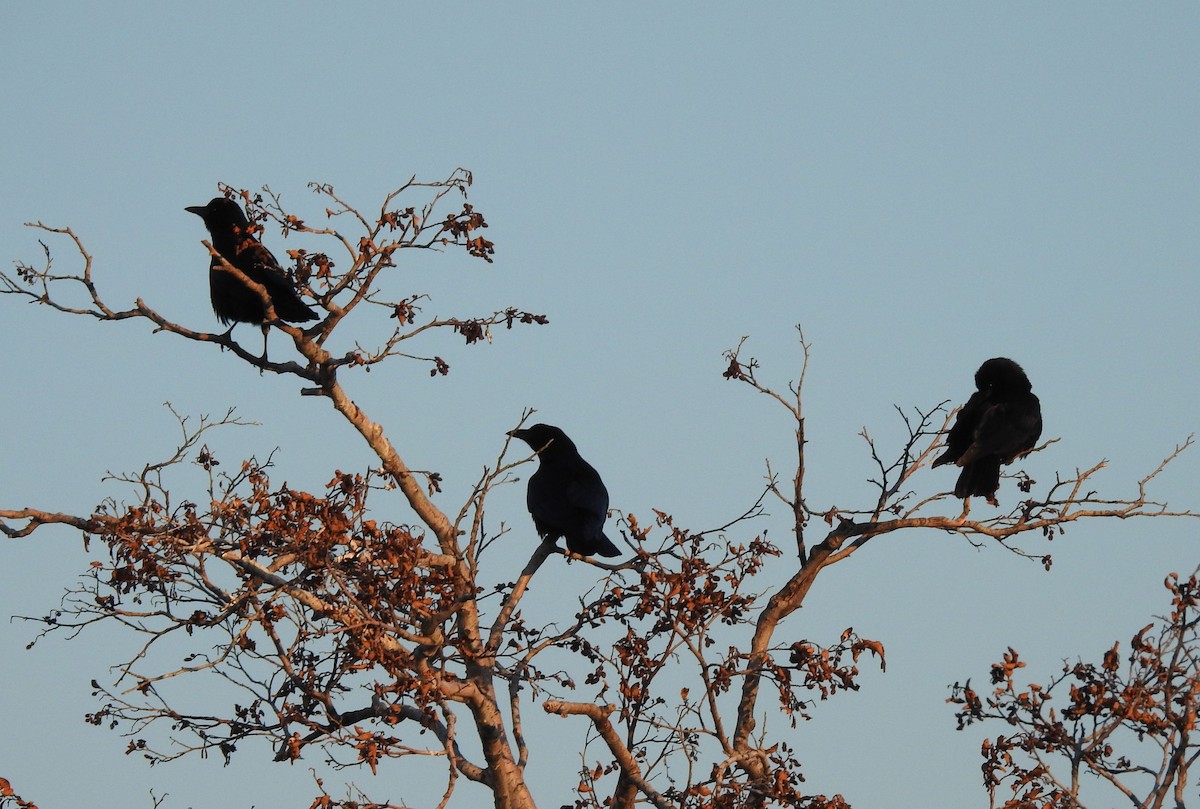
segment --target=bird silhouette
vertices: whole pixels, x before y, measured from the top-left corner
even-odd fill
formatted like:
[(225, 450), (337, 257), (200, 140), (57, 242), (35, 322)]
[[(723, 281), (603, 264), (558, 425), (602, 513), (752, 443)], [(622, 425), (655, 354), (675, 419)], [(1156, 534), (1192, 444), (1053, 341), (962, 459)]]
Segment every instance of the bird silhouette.
[(544, 424), (536, 424), (528, 428), (512, 430), (508, 435), (523, 441), (539, 453), (539, 467), (529, 479), (527, 491), (527, 505), (542, 541), (555, 543), (561, 536), (570, 551), (580, 555), (620, 556), (620, 551), (603, 533), (609, 501), (608, 493), (597, 471), (581, 457), (574, 444), (560, 428)]
[(1001, 464), (1008, 464), (1032, 450), (1042, 432), (1042, 419), (1039, 399), (1031, 392), (1031, 384), (1022, 368), (1011, 359), (1000, 357), (986, 360), (975, 373), (976, 390), (962, 407), (947, 436), (946, 449), (933, 463), (933, 468), (951, 462), (962, 468), (953, 493), (958, 497), (984, 496), (995, 506)]
[[(304, 322), (318, 318), (317, 314), (300, 300), (293, 284), (271, 252), (253, 235), (248, 218), (237, 203), (224, 197), (214, 197), (207, 205), (188, 207), (184, 209), (201, 217), (211, 236), (213, 247), (226, 262), (240, 270), (246, 278), (264, 287), (277, 319), (289, 322)], [(224, 267), (218, 257), (212, 256), (210, 263), (209, 277), (211, 302), (215, 314), (222, 325), (230, 325), (229, 334), (238, 322), (261, 324), (264, 336), (264, 360), (266, 356), (266, 337), (268, 326), (267, 308), (261, 295)]]

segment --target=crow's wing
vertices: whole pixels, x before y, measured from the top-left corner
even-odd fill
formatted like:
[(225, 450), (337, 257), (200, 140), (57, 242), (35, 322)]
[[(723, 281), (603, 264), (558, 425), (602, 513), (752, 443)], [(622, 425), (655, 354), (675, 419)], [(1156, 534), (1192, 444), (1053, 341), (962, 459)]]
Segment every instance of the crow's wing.
[(549, 540), (565, 537), (570, 548), (578, 552), (593, 553), (599, 548), (612, 551), (609, 555), (616, 555), (616, 548), (603, 537), (603, 527), (607, 516), (608, 494), (598, 473), (581, 458), (577, 457), (554, 463), (548, 462), (544, 457), (537, 472), (531, 477), (527, 492), (527, 505), (540, 533)]
[(970, 446), (957, 460), (958, 465), (963, 466), (981, 457), (993, 455), (1008, 464), (1019, 455), (1032, 449), (1041, 433), (1042, 425), (1039, 403), (1036, 396), (1031, 393), (1014, 400), (990, 405), (980, 419)]
[(1039, 399), (1031, 392), (1009, 403), (1007, 417), (1011, 427), (1009, 438), (1010, 442), (998, 452), (1006, 465), (1018, 457), (1027, 453), (1034, 448), (1042, 432), (1043, 426)]
[(316, 319), (317, 315), (301, 301), (294, 286), (273, 255), (267, 248), (257, 241), (252, 241), (238, 252), (236, 264), (248, 278), (265, 287), (279, 318), (286, 321), (301, 322)]
[(961, 408), (954, 424), (947, 435), (946, 449), (931, 465), (936, 467), (946, 463), (958, 462), (960, 458), (971, 446), (980, 421), (988, 406), (985, 394), (981, 391), (976, 391)]

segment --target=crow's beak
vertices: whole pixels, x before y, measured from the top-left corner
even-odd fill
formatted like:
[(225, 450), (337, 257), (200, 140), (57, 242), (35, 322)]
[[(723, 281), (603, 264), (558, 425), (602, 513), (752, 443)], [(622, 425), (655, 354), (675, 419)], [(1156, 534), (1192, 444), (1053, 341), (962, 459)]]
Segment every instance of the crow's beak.
[(525, 434), (525, 430), (519, 429), (514, 429), (506, 433), (507, 436), (520, 439), (523, 439)]
[(206, 211), (206, 206), (190, 206), (183, 209), (186, 211), (197, 215), (203, 217)]

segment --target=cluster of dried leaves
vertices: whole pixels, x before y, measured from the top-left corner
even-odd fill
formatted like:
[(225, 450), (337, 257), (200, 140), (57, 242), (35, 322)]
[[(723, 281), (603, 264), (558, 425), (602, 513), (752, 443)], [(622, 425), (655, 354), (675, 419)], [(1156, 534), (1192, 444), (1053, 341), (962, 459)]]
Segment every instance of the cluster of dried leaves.
[[(978, 722), (1003, 723), (1011, 730), (982, 743), (983, 779), (993, 805), (1009, 809), (1063, 809), (1081, 807), (1096, 783), (1108, 785), (1134, 807), (1183, 806), (1192, 783), (1190, 772), (1200, 754), (1200, 740), (1194, 737), (1200, 702), (1200, 582), (1196, 572), (1184, 580), (1173, 572), (1164, 583), (1171, 596), (1171, 613), (1135, 633), (1124, 656), (1119, 642), (1102, 655), (1100, 663), (1064, 663), (1061, 673), (1045, 684), (1018, 685), (1016, 674), (1026, 665), (1011, 647), (991, 670), (992, 692), (984, 699), (967, 683), (954, 685), (949, 702), (960, 707), (956, 713), (960, 729)], [(1093, 776), (1091, 786), (1083, 776)]]
[(8, 779), (0, 777), (0, 809), (39, 809), (34, 803), (22, 799), (20, 795), (16, 794)]

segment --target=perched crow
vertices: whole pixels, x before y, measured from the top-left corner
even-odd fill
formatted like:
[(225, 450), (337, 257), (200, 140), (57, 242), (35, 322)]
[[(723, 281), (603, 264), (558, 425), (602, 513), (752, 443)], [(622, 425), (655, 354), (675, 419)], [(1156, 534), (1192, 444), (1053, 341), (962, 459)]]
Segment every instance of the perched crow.
[(621, 551), (603, 534), (609, 499), (607, 490), (595, 469), (580, 456), (574, 444), (560, 428), (544, 424), (537, 424), (525, 429), (512, 430), (508, 435), (523, 440), (539, 453), (539, 467), (529, 479), (527, 493), (527, 505), (539, 534), (544, 542), (555, 542), (564, 536), (568, 550), (580, 555), (619, 556)]
[[(216, 197), (204, 206), (192, 206), (184, 209), (202, 218), (212, 238), (213, 247), (230, 264), (237, 268), (248, 278), (265, 287), (278, 319), (291, 322), (301, 322), (316, 319), (317, 314), (300, 300), (293, 285), (274, 257), (249, 231), (249, 221), (238, 204), (224, 197)], [(241, 322), (262, 324), (264, 331), (264, 354), (265, 358), (266, 312), (261, 296), (224, 268), (216, 257), (212, 257), (209, 276), (211, 301), (215, 313), (223, 325)]]
[(957, 497), (984, 496), (994, 505), (1001, 464), (1008, 464), (1033, 449), (1042, 431), (1042, 420), (1039, 400), (1031, 391), (1031, 384), (1020, 366), (1008, 358), (992, 358), (983, 363), (975, 374), (976, 391), (961, 409), (947, 437), (945, 452), (932, 463), (934, 467), (951, 462), (962, 468), (954, 492)]

